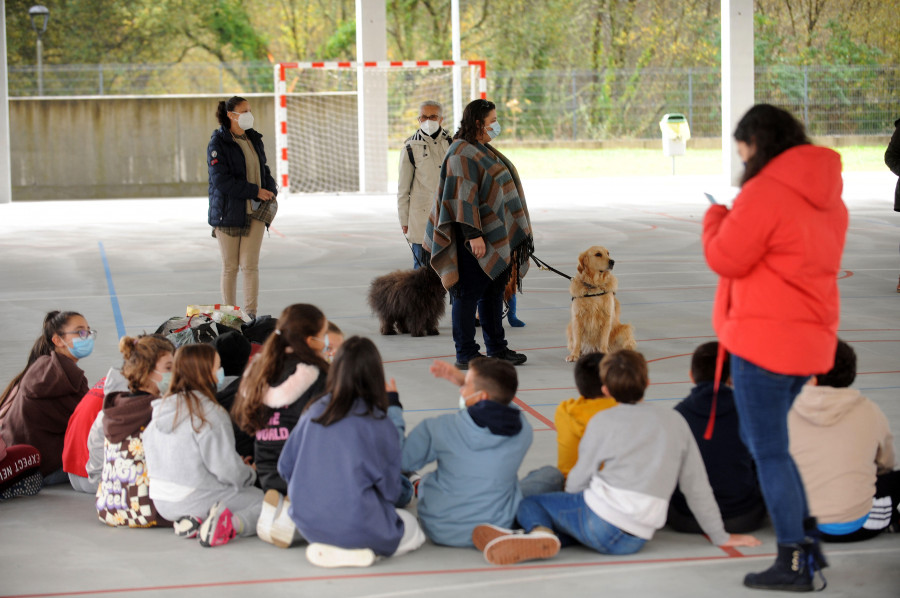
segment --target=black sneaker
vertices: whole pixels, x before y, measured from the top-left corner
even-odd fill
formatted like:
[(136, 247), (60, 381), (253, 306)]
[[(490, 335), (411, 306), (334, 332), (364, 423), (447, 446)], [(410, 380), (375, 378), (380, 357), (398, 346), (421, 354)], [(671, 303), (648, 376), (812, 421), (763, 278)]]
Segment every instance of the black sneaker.
[(475, 358), (484, 357), (484, 355), (480, 353), (476, 353), (476, 354), (470, 357), (464, 361), (455, 361), (455, 367), (460, 370), (468, 370), (468, 362)]
[(506, 348), (503, 352), (491, 355), (487, 355), (490, 357), (505, 360), (516, 366), (525, 363), (527, 360), (527, 356), (525, 355)]

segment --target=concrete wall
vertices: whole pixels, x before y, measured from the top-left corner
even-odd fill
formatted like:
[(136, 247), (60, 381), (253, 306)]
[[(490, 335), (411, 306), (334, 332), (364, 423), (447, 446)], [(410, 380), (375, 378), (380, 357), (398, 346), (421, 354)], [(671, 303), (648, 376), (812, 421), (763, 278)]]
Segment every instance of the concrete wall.
[[(215, 116), (217, 102), (226, 98), (216, 96), (164, 96), (156, 97), (10, 98), (10, 129), (12, 193), (14, 201), (30, 200), (202, 196), (207, 195), (208, 181), (205, 153), (211, 133), (218, 126)], [(272, 95), (246, 95), (255, 117), (256, 127), (263, 135), (270, 168), (275, 163), (274, 102)]]
[[(218, 127), (214, 111), (221, 96), (161, 96), (144, 97), (10, 98), (10, 144), (12, 196), (13, 201), (39, 200), (205, 196), (209, 191), (205, 152), (212, 131)], [(257, 129), (263, 134), (268, 162), (275, 176), (275, 146), (274, 100), (271, 94), (244, 95), (250, 101)], [(636, 148), (660, 149), (660, 139), (569, 142), (519, 142), (505, 137), (501, 145), (507, 147)], [(826, 146), (867, 145), (886, 146), (890, 136), (869, 137), (849, 136), (816, 138), (815, 142)], [(687, 149), (720, 149), (721, 138), (692, 138)], [(334, 167), (334, 156), (338, 154), (355, 162), (355, 152), (347, 148), (331, 153), (327, 167)], [(315, 174), (312, 163), (303, 157), (301, 144), (297, 154), (307, 177)], [(338, 116), (323, 116), (327, 136), (327, 125)], [(291, 173), (297, 183), (303, 178), (297, 173)]]

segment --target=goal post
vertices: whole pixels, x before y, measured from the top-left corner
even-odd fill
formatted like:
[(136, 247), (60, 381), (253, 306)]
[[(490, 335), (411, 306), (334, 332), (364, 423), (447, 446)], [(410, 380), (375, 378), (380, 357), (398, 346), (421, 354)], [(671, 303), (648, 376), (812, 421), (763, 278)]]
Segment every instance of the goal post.
[[(440, 101), (444, 107), (444, 128), (453, 133), (460, 116), (453, 113), (453, 69), (460, 71), (463, 79), (462, 93), (471, 99), (486, 98), (486, 61), (430, 60), (426, 61), (326, 62), (285, 62), (274, 65), (276, 132), (276, 179), (283, 193), (365, 192), (374, 188), (387, 192), (388, 169), (397, 169), (397, 164), (386, 163), (388, 148), (398, 150), (404, 139), (414, 132), (420, 103), (427, 100)], [(385, 114), (379, 114), (374, 122), (363, 118), (360, 107), (371, 93), (387, 95)]]

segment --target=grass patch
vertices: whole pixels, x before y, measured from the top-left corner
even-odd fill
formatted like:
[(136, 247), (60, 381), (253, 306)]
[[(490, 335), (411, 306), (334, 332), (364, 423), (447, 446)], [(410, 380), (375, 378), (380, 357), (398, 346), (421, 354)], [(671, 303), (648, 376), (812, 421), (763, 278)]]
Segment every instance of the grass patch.
[[(556, 148), (504, 148), (498, 143), (498, 148), (510, 158), (523, 178), (591, 178), (609, 176), (660, 176), (672, 174), (672, 158), (663, 155), (661, 149), (578, 149)], [(695, 149), (688, 148), (686, 154), (675, 158), (675, 175), (714, 175), (722, 172), (721, 150)], [(845, 172), (871, 172), (885, 170), (884, 157), (885, 148), (880, 146), (848, 146), (833, 148), (841, 154)], [(390, 150), (388, 155), (389, 181), (397, 182), (399, 150)]]

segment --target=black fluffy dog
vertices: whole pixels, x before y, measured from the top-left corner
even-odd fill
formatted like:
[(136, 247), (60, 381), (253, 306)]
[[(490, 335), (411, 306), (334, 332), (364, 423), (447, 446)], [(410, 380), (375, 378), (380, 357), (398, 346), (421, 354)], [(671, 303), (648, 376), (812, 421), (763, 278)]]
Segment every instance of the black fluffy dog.
[(409, 333), (414, 337), (439, 334), (437, 327), (439, 321), (444, 314), (446, 291), (443, 287), (439, 277), (429, 264), (415, 270), (400, 270), (375, 278), (371, 283), (368, 296), (368, 303), (381, 322), (381, 334), (388, 335)]

